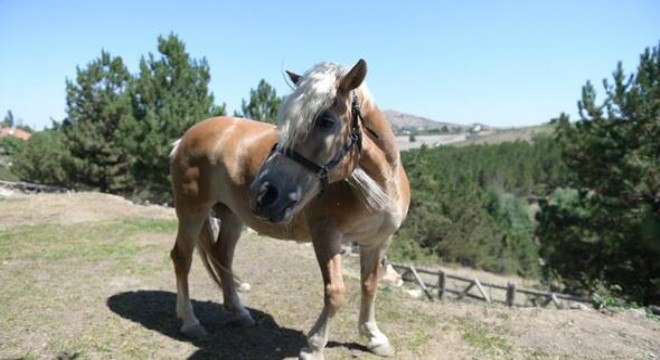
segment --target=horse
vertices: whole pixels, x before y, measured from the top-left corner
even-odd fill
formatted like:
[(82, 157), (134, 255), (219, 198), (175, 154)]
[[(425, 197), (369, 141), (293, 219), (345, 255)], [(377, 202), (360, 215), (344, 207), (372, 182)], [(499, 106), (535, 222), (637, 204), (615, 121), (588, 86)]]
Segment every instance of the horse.
[[(207, 333), (195, 315), (189, 296), (188, 276), (196, 244), (204, 265), (211, 277), (222, 289), (224, 306), (235, 325), (252, 326), (254, 321), (239, 299), (232, 267), (236, 244), (245, 225), (266, 236), (303, 242), (311, 242), (321, 270), (324, 288), (323, 308), (307, 337), (308, 346), (300, 350), (300, 359), (323, 359), (323, 349), (328, 341), (330, 322), (345, 301), (346, 288), (343, 280), (340, 251), (342, 242), (356, 242), (359, 246), (361, 277), (361, 299), (358, 326), (359, 334), (367, 338), (367, 348), (376, 355), (391, 356), (395, 353), (387, 337), (378, 327), (375, 315), (375, 303), (380, 265), (393, 235), (407, 215), (410, 199), (409, 181), (401, 162), (395, 136), (386, 119), (375, 103), (366, 85), (367, 63), (361, 59), (350, 69), (334, 63), (320, 63), (301, 75), (286, 71), (294, 87), (278, 109), (277, 126), (257, 121), (226, 116), (207, 119), (194, 125), (176, 142), (170, 155), (170, 173), (178, 227), (175, 244), (171, 252), (177, 283), (176, 314), (182, 321), (181, 332), (188, 337), (202, 337)], [(219, 219), (220, 229), (215, 233), (213, 213)]]

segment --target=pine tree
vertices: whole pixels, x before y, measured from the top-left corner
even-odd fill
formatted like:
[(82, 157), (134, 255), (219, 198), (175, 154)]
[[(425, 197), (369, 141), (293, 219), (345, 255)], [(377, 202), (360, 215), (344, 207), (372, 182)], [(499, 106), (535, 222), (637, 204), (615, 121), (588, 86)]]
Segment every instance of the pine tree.
[(158, 50), (160, 57), (156, 57), (152, 54), (140, 60), (140, 70), (131, 92), (134, 115), (137, 121), (134, 133), (132, 147), (137, 158), (132, 168), (133, 173), (138, 182), (142, 198), (161, 203), (171, 200), (168, 176), (169, 171), (167, 158), (173, 142), (180, 137), (191, 126), (197, 122), (211, 116), (224, 114), (224, 105), (219, 107), (214, 105), (213, 98), (208, 89), (210, 78), (209, 66), (205, 60), (194, 60), (185, 50), (185, 44), (172, 34), (166, 38), (158, 37)]
[(76, 81), (66, 80), (66, 105), (67, 119), (62, 129), (64, 146), (68, 149), (69, 156), (65, 158), (63, 163), (71, 182), (77, 186), (104, 192), (129, 193), (135, 184), (129, 170), (133, 159), (127, 147), (126, 129), (132, 126), (132, 116), (128, 90), (131, 80), (131, 76), (120, 57), (114, 57), (102, 50), (101, 56), (90, 63), (84, 68), (77, 68)]
[(542, 242), (542, 248), (550, 269), (562, 277), (570, 288), (585, 288), (592, 291), (602, 287), (630, 300), (646, 303), (660, 302), (660, 192), (660, 48), (656, 47), (642, 53), (637, 73), (626, 77), (620, 63), (613, 74), (613, 82), (603, 81), (606, 97), (600, 105), (596, 100), (596, 92), (591, 82), (584, 85), (578, 106), (581, 119), (574, 124), (569, 123), (567, 116), (561, 115), (557, 132), (566, 162), (574, 177), (567, 185), (573, 189), (565, 191), (550, 202), (543, 204), (538, 235)]
[(261, 79), (258, 84), (256, 90), (251, 88), (248, 103), (243, 98), (241, 107), (242, 113), (235, 112), (235, 116), (239, 116), (261, 121), (271, 123), (276, 123), (278, 109), (281, 102), (281, 98), (277, 96), (275, 89), (263, 79)]
[(2, 124), (2, 127), (13, 127), (15, 124), (15, 119), (13, 114), (11, 110), (8, 110), (7, 113), (3, 119), (2, 123), (0, 123), (1, 126)]

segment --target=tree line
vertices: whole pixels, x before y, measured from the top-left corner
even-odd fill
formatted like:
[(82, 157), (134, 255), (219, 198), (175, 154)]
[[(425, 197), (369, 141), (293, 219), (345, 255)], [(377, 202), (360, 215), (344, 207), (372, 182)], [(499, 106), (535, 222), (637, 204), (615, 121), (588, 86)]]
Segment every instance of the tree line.
[(407, 259), (441, 258), (448, 261), (496, 272), (515, 273), (530, 277), (541, 274), (538, 260), (539, 248), (534, 236), (534, 218), (528, 202), (559, 184), (565, 175), (566, 169), (560, 158), (562, 154), (551, 137), (538, 137), (531, 143), (521, 141), (491, 145), (473, 145), (461, 147), (448, 146), (433, 148), (424, 147), (404, 152), (401, 157), (410, 179), (413, 195), (408, 217), (393, 244), (392, 256)]
[(572, 123), (564, 113), (555, 121), (556, 129), (553, 136), (536, 138), (531, 144), (523, 142), (460, 147), (423, 148), (402, 153), (402, 159), (409, 172), (413, 193), (409, 215), (393, 244), (391, 256), (407, 259), (438, 259), (498, 272), (515, 272), (525, 276), (538, 276), (554, 289), (583, 294), (599, 293), (643, 304), (658, 304), (660, 300), (660, 58), (659, 47), (644, 50), (636, 72), (626, 75), (620, 63), (613, 73), (612, 79), (603, 81), (604, 99), (598, 103), (595, 88), (589, 81), (583, 88), (578, 107), (580, 118)]
[[(66, 118), (61, 121), (54, 121), (50, 129), (36, 133), (26, 144), (4, 138), (0, 145), (12, 158), (11, 172), (23, 180), (83, 190), (91, 190), (119, 194), (136, 200), (163, 203), (171, 202), (167, 157), (173, 142), (194, 124), (205, 118), (226, 114), (225, 105), (216, 105), (209, 90), (210, 70), (206, 60), (193, 58), (186, 52), (184, 44), (175, 34), (158, 38), (158, 55), (150, 54), (142, 57), (136, 75), (130, 72), (120, 56), (114, 56), (106, 51), (84, 67), (77, 67), (75, 79), (66, 79)], [(240, 112), (234, 115), (251, 117), (259, 120), (273, 122), (280, 99), (270, 85), (262, 79), (255, 90), (251, 90), (249, 100), (243, 100)]]

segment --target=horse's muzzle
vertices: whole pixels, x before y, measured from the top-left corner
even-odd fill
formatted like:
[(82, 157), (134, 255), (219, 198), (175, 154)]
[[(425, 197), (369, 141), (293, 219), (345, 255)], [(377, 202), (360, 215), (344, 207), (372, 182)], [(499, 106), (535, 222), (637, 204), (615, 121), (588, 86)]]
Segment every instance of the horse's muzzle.
[(271, 182), (264, 180), (256, 180), (250, 185), (250, 190), (252, 197), (250, 204), (251, 209), (256, 217), (275, 223), (288, 222), (293, 216), (293, 212), (299, 201), (298, 197), (294, 194), (284, 194), (280, 188)]

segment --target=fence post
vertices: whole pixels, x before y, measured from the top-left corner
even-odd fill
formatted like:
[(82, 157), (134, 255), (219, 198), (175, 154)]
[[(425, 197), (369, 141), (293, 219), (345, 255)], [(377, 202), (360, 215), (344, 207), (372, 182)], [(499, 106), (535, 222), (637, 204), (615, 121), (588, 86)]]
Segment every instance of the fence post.
[(438, 298), (441, 299), (443, 298), (445, 292), (446, 280), (446, 275), (444, 271), (440, 270), (438, 274)]
[(474, 284), (475, 284), (482, 295), (484, 299), (487, 303), (489, 303), (491, 302), (490, 298), (486, 293), (477, 277), (474, 280)]
[(506, 304), (510, 307), (514, 306), (515, 300), (516, 287), (514, 283), (508, 282), (507, 286), (506, 295)]
[(557, 297), (556, 294), (552, 293), (551, 294), (551, 299), (552, 301), (555, 305), (557, 309), (562, 309), (563, 307), (561, 303)]
[(425, 293), (429, 300), (433, 301), (434, 299), (424, 282), (419, 275), (414, 267), (415, 266), (410, 266), (410, 269), (415, 278), (419, 285)]

